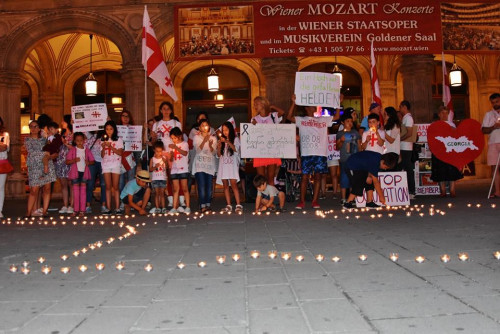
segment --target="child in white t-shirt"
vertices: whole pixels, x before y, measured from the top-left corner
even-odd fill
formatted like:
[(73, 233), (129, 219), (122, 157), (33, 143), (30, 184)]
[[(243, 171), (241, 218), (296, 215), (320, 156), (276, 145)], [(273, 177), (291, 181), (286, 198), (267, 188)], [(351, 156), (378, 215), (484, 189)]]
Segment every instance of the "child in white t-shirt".
[(368, 122), (369, 130), (363, 132), (362, 139), (361, 149), (363, 150), (376, 152), (381, 154), (385, 153), (384, 152), (385, 133), (383, 129), (379, 129), (379, 116), (376, 114), (370, 114), (368, 117)]
[[(187, 141), (184, 141), (184, 137), (182, 132), (179, 127), (174, 127), (170, 132), (170, 137), (172, 142), (169, 146), (170, 151), (171, 171), (170, 177), (172, 181), (173, 191), (173, 207), (169, 213), (174, 214), (178, 212), (189, 214), (191, 213), (190, 206), (190, 195), (188, 190), (189, 166), (189, 160), (188, 156), (189, 152), (189, 145)], [(180, 188), (181, 186), (184, 193), (186, 207), (185, 209), (179, 206), (179, 196)]]
[(155, 207), (149, 213), (166, 213), (167, 211), (165, 204), (165, 192), (167, 176), (167, 157), (164, 153), (164, 146), (162, 141), (158, 141), (153, 144), (154, 155), (151, 159), (149, 168), (151, 172), (152, 176), (152, 188), (155, 192)]
[(104, 126), (105, 132), (101, 142), (102, 148), (101, 154), (102, 160), (101, 164), (106, 186), (106, 199), (107, 209), (104, 213), (110, 213), (111, 207), (111, 197), (114, 196), (115, 208), (115, 214), (122, 214), (120, 207), (120, 200), (119, 183), (121, 160), (121, 156), (124, 150), (124, 144), (122, 139), (118, 137), (117, 127), (114, 121), (107, 121)]

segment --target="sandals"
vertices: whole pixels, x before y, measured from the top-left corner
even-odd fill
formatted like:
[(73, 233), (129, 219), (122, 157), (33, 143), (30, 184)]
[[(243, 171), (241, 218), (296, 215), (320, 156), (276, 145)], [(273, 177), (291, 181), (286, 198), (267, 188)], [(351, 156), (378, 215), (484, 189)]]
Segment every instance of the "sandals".
[(226, 213), (232, 212), (232, 207), (231, 205), (227, 205), (224, 209), (221, 210), (224, 212), (228, 212)]
[(243, 206), (239, 204), (237, 206), (236, 204), (235, 211), (237, 213), (239, 213), (243, 211)]

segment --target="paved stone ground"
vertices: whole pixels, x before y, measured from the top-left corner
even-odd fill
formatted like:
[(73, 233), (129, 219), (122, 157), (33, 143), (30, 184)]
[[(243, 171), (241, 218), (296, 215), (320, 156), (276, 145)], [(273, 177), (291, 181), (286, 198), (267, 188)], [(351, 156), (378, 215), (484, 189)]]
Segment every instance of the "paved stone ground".
[[(448, 207), (449, 199), (426, 197), (413, 201), (421, 209), (341, 213), (338, 201), (324, 200), (321, 204), (329, 211), (323, 219), (312, 212), (264, 216), (251, 215), (252, 205), (247, 204), (243, 215), (212, 215), (197, 219), (154, 217), (121, 219), (135, 228), (138, 234), (118, 240), (130, 230), (118, 226), (120, 219), (89, 216), (85, 226), (81, 218), (75, 227), (67, 217), (64, 227), (58, 214), (45, 225), (16, 225), (14, 221), (0, 225), (0, 333), (328, 333), (500, 333), (500, 262), (493, 257), (493, 252), (500, 249), (499, 214), (499, 202), (485, 199), (489, 184), (485, 180), (460, 182), (452, 207)], [(7, 202), (5, 213), (22, 216), (25, 204), (21, 202)], [(9, 273), (9, 266), (14, 263), (19, 268), (24, 260), (30, 261), (31, 274)], [(70, 253), (101, 240), (105, 242), (102, 247), (75, 257)], [(270, 259), (266, 253), (271, 250), (291, 253), (291, 260)], [(53, 272), (45, 276), (36, 260), (42, 255)], [(215, 255), (227, 255), (226, 265), (216, 264)], [(462, 262), (457, 259), (458, 252), (467, 252), (471, 260)], [(119, 271), (113, 267), (117, 261), (125, 261), (125, 270)], [(440, 257), (444, 253), (451, 255), (451, 263), (441, 263)], [(399, 260), (393, 263), (388, 257), (391, 252), (399, 253)], [(251, 250), (259, 250), (262, 254), (256, 260), (250, 257)], [(233, 262), (229, 257), (236, 253), (241, 255), (241, 261)], [(82, 263), (90, 267), (84, 274), (77, 270)], [(96, 271), (95, 263), (105, 263), (104, 271)], [(70, 266), (70, 274), (60, 273), (61, 266)], [(326, 260), (318, 263), (314, 257), (322, 253)], [(155, 267), (148, 273), (143, 268), (148, 262)], [(414, 260), (419, 254), (427, 260), (420, 264)], [(182, 270), (175, 267), (180, 260), (187, 266)], [(304, 262), (295, 261), (296, 254), (305, 256)], [(334, 255), (342, 258), (337, 264), (330, 260)], [(202, 260), (208, 263), (204, 269), (196, 265)], [(360, 254), (368, 255), (365, 262), (358, 260)], [(64, 253), (70, 256), (65, 262), (59, 258)], [(111, 236), (117, 239), (111, 244), (105, 243)], [(215, 203), (222, 207), (222, 198), (217, 198)], [(428, 213), (434, 203), (434, 216)]]

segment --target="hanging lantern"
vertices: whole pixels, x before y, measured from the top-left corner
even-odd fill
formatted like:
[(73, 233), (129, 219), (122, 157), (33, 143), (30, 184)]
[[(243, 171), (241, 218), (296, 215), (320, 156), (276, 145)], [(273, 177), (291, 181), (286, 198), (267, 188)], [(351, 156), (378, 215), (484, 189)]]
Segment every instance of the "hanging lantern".
[(212, 66), (210, 71), (208, 74), (208, 90), (211, 92), (217, 92), (219, 89), (219, 77), (213, 66), (213, 59), (212, 62)]
[(460, 67), (456, 64), (456, 60), (454, 55), (454, 62), (449, 74), (450, 81), (450, 85), (453, 87), (461, 86), (462, 84), (462, 71)]
[(335, 55), (335, 62), (333, 70), (333, 75), (338, 78), (340, 85), (341, 88), (342, 86), (342, 81), (343, 77), (341, 72), (338, 66), (337, 62), (337, 58)]
[(97, 81), (94, 76), (92, 72), (92, 43), (93, 35), (91, 34), (89, 35), (90, 43), (90, 72), (85, 82), (86, 95), (89, 96), (96, 96), (97, 94)]

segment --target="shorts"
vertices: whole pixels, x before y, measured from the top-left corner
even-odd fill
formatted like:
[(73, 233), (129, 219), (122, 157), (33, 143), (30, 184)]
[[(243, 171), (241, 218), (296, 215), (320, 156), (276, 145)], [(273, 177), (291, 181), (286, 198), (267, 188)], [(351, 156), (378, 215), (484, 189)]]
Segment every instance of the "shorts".
[[(273, 197), (273, 203), (275, 206), (279, 206), (280, 204), (279, 197), (278, 195)], [(269, 200), (270, 198), (270, 196), (263, 194), (261, 195), (263, 199)]]
[(84, 175), (84, 172), (78, 172), (78, 177), (76, 179), (72, 179), (71, 182), (72, 185), (84, 183), (88, 183), (86, 182), (88, 181), (83, 179)]
[(181, 173), (177, 174), (171, 174), (170, 177), (171, 181), (172, 180), (189, 179), (190, 178), (190, 174), (188, 173)]
[(166, 188), (167, 182), (166, 180), (153, 180), (151, 183), (152, 190), (153, 189), (162, 188)]
[(302, 156), (301, 159), (301, 165), (302, 173), (304, 174), (308, 174), (310, 175), (314, 173), (319, 173), (324, 174), (328, 173), (327, 162), (327, 157), (325, 156)]
[(500, 143), (493, 143), (488, 145), (487, 160), (487, 165), (492, 166), (496, 166), (500, 152)]
[[(142, 187), (138, 192), (133, 195), (133, 202), (136, 203), (137, 203), (143, 200), (146, 190), (146, 188)], [(129, 205), (129, 197), (128, 195), (122, 199), (122, 201), (125, 205)]]
[(330, 167), (335, 166), (339, 166), (339, 161), (338, 159), (335, 159), (331, 160), (327, 160), (327, 166)]
[(108, 173), (117, 174), (121, 174), (121, 171), (120, 166), (114, 167), (106, 167), (102, 166), (102, 174)]
[(357, 196), (363, 196), (363, 190), (367, 191), (374, 190), (374, 186), (373, 183), (369, 184), (365, 181), (367, 180), (369, 174), (368, 171), (358, 170), (353, 170), (348, 174), (352, 187), (351, 194), (353, 194)]

